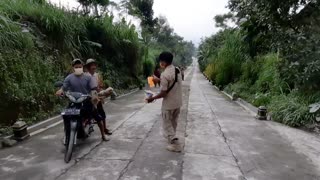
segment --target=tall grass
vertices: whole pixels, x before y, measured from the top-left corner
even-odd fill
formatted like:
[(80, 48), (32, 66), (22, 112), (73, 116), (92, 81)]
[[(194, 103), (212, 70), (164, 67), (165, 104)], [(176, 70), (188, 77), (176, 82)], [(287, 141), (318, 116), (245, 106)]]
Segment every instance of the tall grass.
[(75, 54), (79, 56), (80, 44), (80, 38), (84, 35), (86, 30), (84, 21), (82, 17), (72, 13), (66, 11), (66, 10), (53, 7), (54, 6), (46, 3), (42, 4), (27, 0), (2, 0), (0, 3), (0, 11), (14, 21), (22, 23), (34, 23), (54, 46), (66, 51), (70, 51)]
[(255, 66), (258, 71), (258, 78), (255, 83), (256, 89), (260, 92), (265, 93), (269, 91), (275, 94), (280, 93), (287, 91), (288, 87), (284, 81), (280, 79), (280, 74), (278, 68), (278, 67), (280, 60), (278, 55), (274, 53), (271, 53), (264, 56), (260, 57), (259, 56)]
[(283, 123), (290, 126), (296, 127), (300, 127), (305, 125), (309, 125), (314, 123), (316, 118), (315, 114), (313, 114), (309, 113), (309, 105), (312, 103), (306, 99), (309, 99), (296, 93), (292, 93), (292, 94), (287, 95), (281, 94), (283, 95), (274, 96), (271, 101), (271, 103), (269, 106), (270, 112), (271, 110), (273, 120)]
[(35, 46), (34, 45), (32, 38), (33, 38), (31, 34), (22, 32), (22, 28), (19, 26), (15, 24), (9, 18), (4, 15), (0, 15), (0, 49), (11, 48), (17, 48), (21, 50), (26, 50), (31, 49)]
[(247, 58), (246, 53), (246, 48), (242, 40), (240, 32), (231, 32), (226, 37), (222, 46), (219, 50), (217, 56), (214, 56), (211, 61), (211, 65), (208, 65), (209, 69), (206, 69), (207, 76), (211, 78), (217, 85), (221, 86), (225, 86), (239, 79), (241, 75), (241, 67), (242, 63), (246, 61)]

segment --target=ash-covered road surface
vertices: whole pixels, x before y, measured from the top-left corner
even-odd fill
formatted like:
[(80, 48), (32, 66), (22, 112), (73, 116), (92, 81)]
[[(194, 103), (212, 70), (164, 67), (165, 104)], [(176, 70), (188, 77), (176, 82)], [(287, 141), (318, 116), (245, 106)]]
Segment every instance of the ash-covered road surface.
[(108, 116), (110, 127), (114, 132), (110, 142), (101, 142), (97, 128), (94, 136), (76, 146), (72, 161), (68, 165), (63, 162), (64, 153), (62, 143), (63, 129), (61, 125), (50, 129), (31, 138), (15, 147), (0, 151), (0, 180), (7, 180), (112, 180), (247, 180), (320, 180), (320, 139), (314, 135), (271, 122), (256, 121), (249, 113), (222, 95), (209, 84), (198, 70), (196, 63), (186, 71), (187, 77), (183, 84), (183, 105), (178, 130), (178, 134), (184, 147), (183, 153), (172, 153), (165, 150), (166, 143), (161, 133), (161, 117), (160, 113), (161, 101), (146, 105), (143, 101), (144, 95), (143, 90), (109, 103), (105, 105)]

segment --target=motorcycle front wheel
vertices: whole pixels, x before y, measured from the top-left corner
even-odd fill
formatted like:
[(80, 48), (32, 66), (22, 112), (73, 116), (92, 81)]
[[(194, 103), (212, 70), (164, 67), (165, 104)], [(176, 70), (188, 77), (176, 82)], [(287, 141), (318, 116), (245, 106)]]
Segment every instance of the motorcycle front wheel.
[(75, 143), (77, 127), (77, 121), (70, 121), (70, 133), (68, 137), (67, 138), (66, 144), (66, 148), (64, 160), (67, 163), (69, 163), (72, 157), (73, 148)]

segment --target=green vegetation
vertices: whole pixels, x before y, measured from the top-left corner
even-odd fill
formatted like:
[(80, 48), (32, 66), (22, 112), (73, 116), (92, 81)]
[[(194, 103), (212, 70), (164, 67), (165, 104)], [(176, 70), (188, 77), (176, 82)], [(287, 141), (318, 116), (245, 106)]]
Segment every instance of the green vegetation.
[(220, 48), (216, 55), (211, 61), (212, 66), (206, 71), (208, 77), (210, 77), (213, 81), (215, 83), (219, 85), (223, 86), (235, 81), (240, 75), (241, 73), (241, 65), (246, 59), (246, 58), (243, 52), (245, 49), (243, 45), (242, 44), (241, 38), (237, 32), (235, 32), (230, 34), (230, 36), (227, 36), (225, 40), (224, 39), (224, 43)]
[[(236, 0), (229, 2), (230, 13), (223, 15), (215, 16), (216, 24), (218, 27), (222, 28), (220, 32), (205, 39), (199, 46), (199, 60), (200, 68), (213, 83), (230, 93), (235, 92), (240, 96), (256, 106), (267, 106), (274, 120), (295, 127), (308, 126), (318, 124), (319, 109), (311, 111), (310, 108), (317, 109), (317, 105), (320, 100), (320, 84), (319, 80), (320, 74), (320, 45), (319, 26), (318, 22), (320, 18), (320, 6), (318, 2), (314, 1), (298, 1), (282, 2), (273, 0), (269, 1), (265, 0), (253, 1)], [(233, 29), (227, 26), (230, 21), (237, 25)]]
[(315, 117), (316, 119), (315, 114), (312, 114), (308, 111), (310, 110), (309, 105), (315, 101), (309, 98), (306, 98), (306, 96), (301, 96), (300, 94), (292, 93), (291, 93), (287, 95), (280, 95), (272, 97), (271, 103), (269, 107), (272, 112), (273, 119), (280, 122), (294, 127), (298, 127), (312, 123), (314, 123)]
[[(1, 99), (0, 110), (0, 128), (9, 126), (21, 117), (29, 123), (33, 123), (58, 112), (60, 104), (54, 95), (55, 89), (53, 83), (62, 79), (71, 72), (70, 61), (75, 58), (80, 58), (84, 60), (88, 58), (95, 58), (98, 62), (106, 84), (115, 88), (120, 91), (137, 87), (143, 82), (144, 76), (151, 74), (156, 63), (155, 59), (161, 51), (166, 50), (179, 49), (176, 59), (181, 60), (180, 56), (185, 58), (184, 65), (191, 61), (191, 54), (186, 52), (192, 51), (194, 47), (181, 39), (173, 39), (173, 46), (167, 46), (158, 41), (158, 36), (163, 34), (157, 19), (152, 17), (153, 21), (147, 25), (153, 31), (147, 31), (142, 39), (136, 27), (123, 19), (116, 23), (113, 16), (108, 10), (108, 5), (122, 6), (106, 0), (79, 0), (82, 6), (81, 10), (76, 11), (60, 8), (50, 4), (43, 0), (0, 0), (0, 7), (0, 80), (0, 95)], [(166, 38), (171, 38), (175, 35), (173, 31)], [(150, 37), (146, 45), (145, 37)], [(149, 13), (144, 16), (154, 15)], [(152, 9), (153, 1), (150, 7)], [(142, 26), (146, 25), (145, 21)]]
[[(154, 13), (152, 8), (153, 4), (153, 0), (123, 0), (122, 2), (127, 9), (128, 9), (130, 14), (140, 19), (140, 25), (143, 31), (141, 32), (143, 44), (144, 45), (143, 52), (145, 61), (149, 59), (156, 60), (156, 59), (152, 53), (149, 52), (157, 52), (159, 53), (164, 50), (172, 52), (175, 56), (174, 64), (178, 66), (185, 66), (189, 65), (192, 61), (192, 57), (195, 52), (195, 48), (192, 42), (185, 41), (181, 36), (177, 35), (174, 31), (170, 26), (168, 20), (163, 16), (156, 18), (152, 17)], [(154, 63), (157, 64), (158, 62)]]

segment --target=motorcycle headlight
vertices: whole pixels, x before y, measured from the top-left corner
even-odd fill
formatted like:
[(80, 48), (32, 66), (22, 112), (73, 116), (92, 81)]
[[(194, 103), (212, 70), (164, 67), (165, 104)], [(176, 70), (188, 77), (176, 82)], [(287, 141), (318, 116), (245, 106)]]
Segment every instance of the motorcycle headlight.
[(87, 97), (81, 97), (75, 101), (77, 102), (75, 103), (81, 103), (87, 99)]
[(77, 103), (77, 102), (76, 98), (70, 95), (66, 95), (71, 102), (76, 103)]

